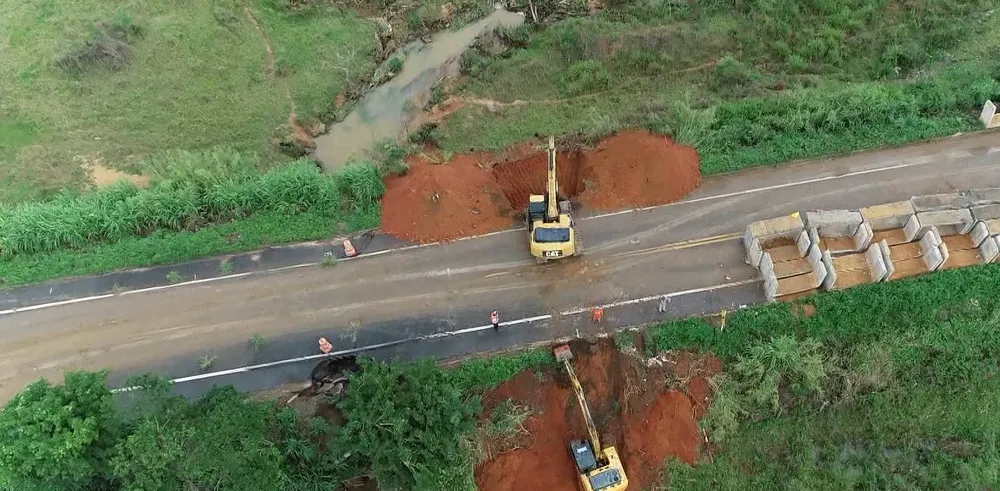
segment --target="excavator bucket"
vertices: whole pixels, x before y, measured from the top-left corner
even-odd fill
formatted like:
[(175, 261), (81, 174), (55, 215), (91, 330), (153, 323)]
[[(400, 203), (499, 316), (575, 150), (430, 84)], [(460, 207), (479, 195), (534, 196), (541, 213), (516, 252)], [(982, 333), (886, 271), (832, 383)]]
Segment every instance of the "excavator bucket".
[(564, 344), (555, 348), (553, 352), (557, 362), (564, 362), (573, 359), (573, 355), (568, 344)]

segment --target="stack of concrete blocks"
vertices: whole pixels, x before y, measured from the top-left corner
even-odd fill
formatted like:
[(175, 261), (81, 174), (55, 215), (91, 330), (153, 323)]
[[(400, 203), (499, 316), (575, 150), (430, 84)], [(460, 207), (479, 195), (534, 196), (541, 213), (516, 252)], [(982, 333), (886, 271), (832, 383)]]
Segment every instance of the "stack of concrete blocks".
[(819, 249), (813, 245), (798, 214), (750, 223), (744, 232), (744, 244), (747, 254), (747, 262), (761, 271), (764, 281), (765, 292), (769, 300), (779, 300), (810, 293), (819, 288), (826, 276), (826, 272)]
[(828, 272), (822, 286), (826, 290), (840, 290), (864, 284), (883, 281), (889, 278), (894, 272), (894, 267), (889, 257), (890, 253), (888, 243), (884, 240), (878, 243), (870, 245), (865, 251), (833, 256), (829, 250), (823, 252), (822, 260)]
[(930, 228), (935, 228), (948, 251), (948, 259), (941, 269), (950, 269), (964, 267), (991, 261), (995, 256), (993, 249), (996, 244), (994, 240), (987, 240), (989, 235), (986, 224), (979, 225), (980, 221), (973, 215), (972, 209), (977, 207), (976, 203), (990, 202), (995, 199), (1000, 199), (1000, 194), (989, 190), (975, 190), (967, 192), (914, 197), (912, 201), (917, 212), (911, 222), (907, 226), (907, 233), (918, 239)]
[(890, 246), (907, 242), (904, 230), (906, 223), (915, 212), (911, 200), (903, 201), (861, 208), (860, 213), (873, 232), (872, 243), (878, 243), (884, 241)]
[(870, 224), (864, 221), (862, 214), (857, 211), (839, 210), (806, 212), (805, 217), (805, 223), (811, 242), (819, 247), (821, 251), (828, 251), (833, 255), (859, 252), (867, 249), (873, 237), (873, 231)]
[[(974, 219), (977, 221), (970, 235), (974, 242), (979, 241), (978, 251), (984, 263), (993, 262), (1000, 262), (1000, 203), (995, 204), (986, 204), (974, 205), (970, 210)], [(996, 196), (1000, 199), (1000, 193)]]
[(918, 242), (899, 244), (887, 247), (887, 258), (893, 271), (888, 275), (888, 279), (892, 280), (909, 277), (938, 270), (948, 259), (949, 255), (948, 248), (942, 240), (936, 228), (932, 227), (923, 233)]

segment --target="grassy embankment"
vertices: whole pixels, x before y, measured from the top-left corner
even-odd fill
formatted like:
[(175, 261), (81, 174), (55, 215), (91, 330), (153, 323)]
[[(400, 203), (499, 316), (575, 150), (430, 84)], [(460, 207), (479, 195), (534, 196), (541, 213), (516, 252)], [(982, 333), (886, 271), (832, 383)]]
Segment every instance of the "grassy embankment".
[[(626, 126), (645, 126), (699, 147), (707, 174), (807, 157), (919, 140), (976, 128), (975, 111), (984, 98), (1000, 95), (992, 53), (1000, 46), (1000, 29), (984, 15), (989, 2), (938, 2), (932, 6), (861, 2), (833, 10), (822, 4), (783, 1), (764, 5), (724, 2), (701, 6), (610, 1), (607, 11), (593, 17), (562, 20), (546, 28), (525, 27), (507, 36), (506, 43), (519, 49), (484, 49), (464, 60), (470, 79), (460, 93), (468, 97), (533, 101), (487, 114), (473, 102), (429, 135), (447, 149), (501, 148), (536, 134), (578, 132), (596, 137)], [(0, 203), (8, 203), (0, 222), (23, 224), (35, 211), (11, 210), (12, 204), (50, 196), (56, 188), (81, 188), (86, 180), (82, 164), (99, 164), (157, 177), (147, 163), (174, 149), (200, 150), (223, 143), (250, 157), (254, 169), (263, 170), (287, 163), (271, 143), (272, 137), (288, 133), (283, 125), (294, 100), (300, 122), (337, 112), (331, 105), (374, 66), (376, 25), (351, 13), (325, 6), (261, 0), (246, 5), (228, 1), (196, 6), (113, 5), (93, 0), (70, 5), (27, 2), (13, 6), (0, 24), (7, 33), (0, 78), (11, 94), (0, 107)], [(207, 209), (181, 227), (138, 228), (128, 234), (97, 234), (71, 244), (49, 236), (39, 242), (62, 245), (37, 251), (0, 251), (0, 278), (7, 287), (60, 277), (187, 260), (285, 242), (316, 239), (378, 223), (375, 207), (344, 198), (323, 209), (305, 206), (226, 212), (226, 224), (212, 219)], [(413, 35), (475, 18), (487, 11), (470, 2), (447, 3), (434, 0), (408, 6), (410, 13), (394, 17), (397, 31)], [(88, 50), (87, 39), (112, 51)], [(265, 45), (265, 35), (273, 49), (274, 72)]]
[[(1000, 266), (968, 268), (810, 297), (796, 304), (771, 304), (733, 313), (723, 331), (695, 318), (653, 327), (646, 333), (649, 351), (680, 349), (712, 352), (725, 361), (726, 372), (712, 381), (719, 387), (703, 424), (713, 444), (696, 468), (670, 461), (668, 489), (745, 489), (748, 482), (762, 489), (987, 489), (1000, 485), (1000, 426), (994, 416), (1000, 400), (997, 359), (1000, 355)], [(0, 411), (0, 430), (12, 436), (0, 441), (0, 488), (163, 490), (210, 483), (213, 489), (329, 489), (356, 476), (369, 476), (388, 489), (474, 489), (473, 469), (485, 445), (520, 431), (528, 414), (509, 402), (477, 428), (481, 393), (521, 372), (554, 362), (546, 349), (470, 362), (446, 371), (429, 363), (370, 364), (354, 379), (346, 398), (337, 404), (349, 423), (339, 428), (322, 418), (305, 419), (296, 411), (249, 400), (229, 389), (217, 389), (195, 403), (166, 397), (160, 384), (139, 380), (131, 384), (150, 388), (127, 395), (133, 404), (114, 406), (100, 375), (69, 375), (65, 386), (33, 385)]]
[(816, 310), (779, 303), (736, 313), (722, 332), (696, 319), (654, 329), (650, 335), (654, 349), (690, 349), (713, 352), (726, 362), (726, 374), (715, 380), (720, 389), (703, 424), (718, 447), (696, 467), (671, 462), (669, 489), (703, 489), (710, 482), (713, 489), (873, 489), (991, 489), (1000, 485), (1000, 423), (995, 416), (1000, 400), (1000, 293), (996, 290), (1000, 269), (996, 265), (941, 272), (915, 279), (875, 285), (811, 297), (803, 302)]
[(447, 150), (464, 151), (470, 148), (497, 150), (539, 134), (579, 133), (596, 137), (624, 127), (647, 127), (699, 148), (705, 174), (923, 140), (978, 128), (975, 117), (985, 98), (1000, 96), (1000, 66), (990, 53), (1000, 48), (1000, 29), (987, 13), (996, 6), (988, 1), (898, 2), (803, 2), (794, 0), (735, 2), (647, 2), (623, 0), (607, 3), (609, 9), (597, 16), (565, 20), (539, 32), (527, 27), (501, 42), (482, 42), (480, 51), (465, 58), (469, 82), (456, 92), (462, 97), (513, 103), (494, 112), (473, 101), (429, 135)]

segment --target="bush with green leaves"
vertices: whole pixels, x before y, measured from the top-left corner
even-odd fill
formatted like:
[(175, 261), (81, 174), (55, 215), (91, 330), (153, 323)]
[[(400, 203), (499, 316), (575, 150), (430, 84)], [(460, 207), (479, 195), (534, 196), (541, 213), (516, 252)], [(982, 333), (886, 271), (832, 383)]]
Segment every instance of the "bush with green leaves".
[(108, 478), (109, 463), (120, 433), (112, 395), (105, 385), (107, 372), (66, 372), (63, 385), (53, 385), (43, 379), (28, 386), (0, 410), (0, 489), (7, 488), (27, 491), (56, 489), (69, 491), (86, 489)]
[(467, 397), (431, 359), (412, 364), (399, 362), (389, 364), (371, 361), (363, 362), (364, 371), (351, 376), (351, 388), (346, 398), (338, 405), (347, 420), (342, 432), (342, 444), (362, 456), (382, 489), (442, 490), (475, 490), (472, 453), (467, 446), (475, 429), (474, 416), (479, 408), (476, 401)]

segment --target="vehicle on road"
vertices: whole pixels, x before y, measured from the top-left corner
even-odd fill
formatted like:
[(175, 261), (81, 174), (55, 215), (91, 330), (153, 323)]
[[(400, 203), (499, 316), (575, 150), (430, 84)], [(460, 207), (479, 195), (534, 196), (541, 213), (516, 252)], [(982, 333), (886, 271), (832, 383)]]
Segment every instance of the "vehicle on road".
[(583, 389), (576, 375), (571, 362), (573, 356), (569, 345), (561, 345), (553, 350), (556, 360), (562, 362), (571, 382), (582, 413), (584, 417), (589, 435), (589, 439), (578, 439), (570, 442), (570, 450), (577, 467), (578, 475), (583, 491), (622, 491), (628, 488), (628, 480), (616, 449), (612, 446), (602, 448), (597, 429), (590, 412)]
[(568, 200), (561, 200), (558, 194), (558, 183), (556, 171), (556, 152), (554, 138), (550, 136), (548, 146), (547, 184), (545, 195), (530, 194), (526, 218), (531, 253), (540, 264), (552, 259), (561, 259), (579, 254), (575, 224), (572, 215), (572, 206)]

